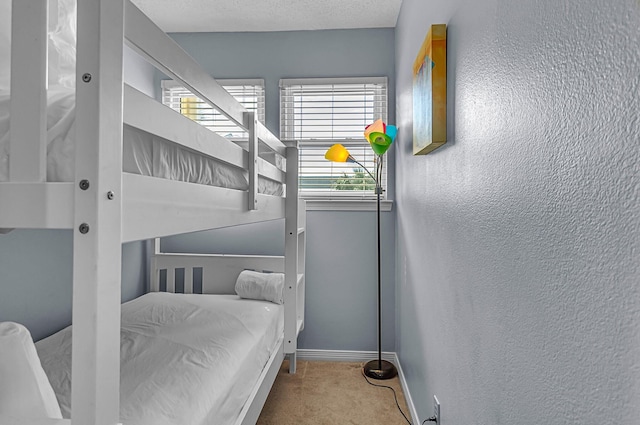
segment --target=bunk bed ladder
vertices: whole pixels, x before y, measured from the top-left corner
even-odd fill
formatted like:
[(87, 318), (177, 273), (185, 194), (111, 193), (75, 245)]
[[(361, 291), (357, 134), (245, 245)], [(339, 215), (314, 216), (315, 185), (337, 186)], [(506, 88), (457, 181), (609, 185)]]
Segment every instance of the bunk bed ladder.
[(257, 119), (255, 112), (245, 112), (245, 127), (247, 128), (249, 136), (248, 152), (249, 156), (248, 163), (248, 177), (249, 182), (248, 199), (248, 210), (256, 210), (258, 201), (257, 199), (258, 187), (258, 137), (257, 130), (258, 126)]
[[(298, 306), (299, 261), (300, 231), (298, 189), (298, 180), (297, 175), (299, 156), (298, 142), (287, 142), (286, 157), (286, 193), (285, 216), (285, 290), (284, 299), (285, 305)], [(297, 340), (298, 333), (301, 328), (298, 324), (298, 308), (285, 308), (285, 342), (284, 350), (289, 358), (289, 372), (293, 374), (296, 370)]]

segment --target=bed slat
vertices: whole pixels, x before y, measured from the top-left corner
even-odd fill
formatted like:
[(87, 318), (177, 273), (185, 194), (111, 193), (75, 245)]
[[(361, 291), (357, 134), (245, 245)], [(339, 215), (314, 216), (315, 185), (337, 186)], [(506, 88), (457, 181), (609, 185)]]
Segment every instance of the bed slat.
[[(152, 99), (132, 87), (125, 85), (124, 123), (131, 126), (181, 145), (187, 148), (231, 165), (247, 170), (249, 165), (248, 153), (238, 145), (213, 132), (199, 124)], [(258, 157), (258, 174), (281, 183), (285, 183), (285, 173), (270, 163)], [(259, 121), (256, 128), (260, 126)]]
[(176, 269), (172, 268), (167, 270), (166, 277), (166, 284), (167, 292), (174, 293), (176, 292), (175, 281), (175, 279)]
[(123, 210), (125, 211), (122, 232), (123, 242), (127, 242), (201, 230), (282, 218), (284, 214), (285, 201), (282, 197), (258, 194), (258, 211), (249, 211), (246, 207), (248, 201), (247, 192), (222, 188), (162, 179), (134, 174), (123, 173)]
[(248, 205), (248, 210), (253, 210), (257, 209), (257, 198), (258, 188), (257, 184), (258, 180), (258, 149), (257, 126), (258, 121), (255, 112), (247, 112), (244, 117), (245, 125), (248, 130), (249, 138), (248, 155), (248, 174), (249, 178)]
[(270, 179), (274, 181), (282, 183), (286, 183), (286, 174), (281, 170), (272, 164), (262, 158), (258, 158), (258, 174), (262, 176)]
[(12, 0), (12, 22), (20, 23), (12, 26), (11, 73), (11, 97), (10, 102), (11, 112), (10, 121), (11, 135), (9, 173), (11, 182), (44, 182), (46, 178), (46, 128), (47, 78), (48, 0)]
[(194, 272), (193, 268), (185, 268), (184, 273), (184, 293), (187, 294), (192, 294), (193, 292), (193, 272)]
[(258, 121), (257, 123), (256, 130), (258, 139), (260, 140), (281, 156), (286, 156), (286, 146), (272, 133), (267, 129), (265, 125)]
[(201, 125), (152, 99), (132, 87), (125, 85), (124, 123), (160, 137), (180, 144), (185, 147), (243, 169), (247, 168), (246, 154), (244, 150), (221, 136), (207, 129)]
[[(0, 216), (2, 220), (2, 227), (15, 228), (43, 228), (70, 229), (73, 225), (74, 183), (0, 183), (0, 211)], [(3, 200), (11, 200), (9, 203)]]

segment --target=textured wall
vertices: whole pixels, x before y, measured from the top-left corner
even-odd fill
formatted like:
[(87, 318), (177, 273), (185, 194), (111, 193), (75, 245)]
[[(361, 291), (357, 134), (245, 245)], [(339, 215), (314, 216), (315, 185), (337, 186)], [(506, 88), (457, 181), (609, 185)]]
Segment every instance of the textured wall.
[[(442, 405), (443, 425), (639, 424), (640, 418), (640, 3), (636, 0), (606, 1), (504, 0), (404, 0), (396, 32), (397, 120), (400, 126), (396, 155), (397, 231), (397, 348), (421, 420), (431, 414), (431, 396), (437, 393)], [(430, 23), (448, 23), (449, 143), (428, 156), (411, 156), (412, 103), (411, 66)]]
[[(71, 324), (72, 294), (72, 285), (73, 236), (71, 230), (42, 230), (20, 229), (0, 236), (0, 321), (14, 321), (24, 324), (30, 331), (35, 341), (45, 337)], [(122, 278), (121, 295), (122, 301), (127, 301), (143, 294), (147, 289), (147, 275), (146, 246), (145, 242), (133, 242), (122, 245)]]

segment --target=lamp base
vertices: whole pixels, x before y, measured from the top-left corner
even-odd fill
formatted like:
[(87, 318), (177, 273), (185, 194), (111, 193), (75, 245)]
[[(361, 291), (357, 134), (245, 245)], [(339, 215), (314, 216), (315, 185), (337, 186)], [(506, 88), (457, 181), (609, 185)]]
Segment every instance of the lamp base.
[(364, 365), (364, 372), (366, 376), (373, 379), (384, 380), (394, 378), (397, 374), (397, 370), (394, 365), (390, 362), (385, 360), (371, 360)]

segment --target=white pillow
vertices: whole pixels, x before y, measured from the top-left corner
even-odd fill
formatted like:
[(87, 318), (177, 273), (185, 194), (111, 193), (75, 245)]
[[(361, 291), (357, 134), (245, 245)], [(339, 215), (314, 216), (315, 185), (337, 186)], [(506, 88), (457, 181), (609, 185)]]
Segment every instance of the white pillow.
[(42, 367), (29, 331), (22, 325), (12, 322), (0, 322), (0, 411), (3, 415), (21, 418), (51, 418), (62, 419), (61, 411), (52, 387)]
[(283, 304), (284, 273), (264, 273), (247, 270), (243, 270), (238, 276), (235, 287), (236, 292), (241, 298), (270, 301), (277, 304)]

